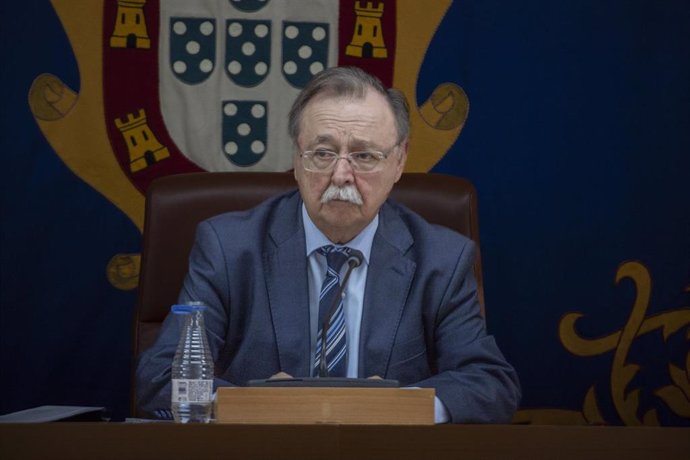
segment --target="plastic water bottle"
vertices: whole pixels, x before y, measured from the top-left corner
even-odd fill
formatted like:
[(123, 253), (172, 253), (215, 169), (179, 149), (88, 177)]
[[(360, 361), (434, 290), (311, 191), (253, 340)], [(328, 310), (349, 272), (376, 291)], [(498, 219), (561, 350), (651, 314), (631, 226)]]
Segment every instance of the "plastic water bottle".
[(180, 315), (184, 322), (180, 339), (172, 365), (172, 396), (171, 403), (173, 415), (176, 422), (181, 423), (207, 423), (211, 420), (213, 384), (213, 361), (208, 344), (203, 314), (207, 307), (199, 302), (191, 302), (183, 305), (173, 305), (171, 309), (174, 314)]

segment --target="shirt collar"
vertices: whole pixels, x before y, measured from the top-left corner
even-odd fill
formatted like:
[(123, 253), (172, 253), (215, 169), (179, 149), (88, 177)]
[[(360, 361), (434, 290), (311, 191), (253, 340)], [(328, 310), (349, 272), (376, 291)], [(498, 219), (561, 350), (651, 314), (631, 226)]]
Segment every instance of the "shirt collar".
[(378, 213), (366, 227), (354, 238), (345, 245), (339, 245), (332, 242), (317, 228), (307, 213), (306, 206), (302, 202), (302, 217), (305, 231), (306, 245), (306, 254), (308, 258), (314, 251), (325, 245), (345, 246), (359, 250), (363, 255), (368, 266), (374, 236), (378, 226), (379, 220)]

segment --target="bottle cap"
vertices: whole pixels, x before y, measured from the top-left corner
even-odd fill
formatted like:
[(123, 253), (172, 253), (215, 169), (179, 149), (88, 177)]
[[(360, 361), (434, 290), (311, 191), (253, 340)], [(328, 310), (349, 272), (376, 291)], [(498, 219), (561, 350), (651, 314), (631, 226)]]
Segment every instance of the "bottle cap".
[(205, 311), (207, 308), (207, 306), (201, 302), (197, 301), (191, 301), (184, 304), (176, 304), (171, 307), (171, 311), (175, 314), (187, 314), (198, 311)]

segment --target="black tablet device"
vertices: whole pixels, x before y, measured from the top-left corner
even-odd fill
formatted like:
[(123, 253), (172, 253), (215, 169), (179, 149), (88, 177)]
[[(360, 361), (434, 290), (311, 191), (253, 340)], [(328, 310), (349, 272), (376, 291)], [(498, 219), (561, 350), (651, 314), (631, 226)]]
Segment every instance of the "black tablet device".
[(335, 387), (358, 388), (396, 388), (400, 386), (399, 381), (390, 379), (356, 378), (334, 377), (305, 377), (303, 378), (286, 378), (264, 379), (257, 379), (248, 381), (247, 386), (252, 387)]

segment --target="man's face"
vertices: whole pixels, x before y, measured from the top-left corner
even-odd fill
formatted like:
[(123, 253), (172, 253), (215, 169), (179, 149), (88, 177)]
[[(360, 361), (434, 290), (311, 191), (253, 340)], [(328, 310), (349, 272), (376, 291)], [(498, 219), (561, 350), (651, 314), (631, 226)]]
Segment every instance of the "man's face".
[[(370, 223), (402, 174), (407, 154), (407, 143), (390, 150), (396, 145), (397, 133), (393, 114), (385, 98), (376, 92), (369, 90), (364, 98), (360, 99), (318, 96), (309, 103), (303, 113), (297, 151), (294, 163), (294, 173), (309, 216), (319, 229), (333, 242), (345, 243), (355, 237), (364, 227)], [(299, 152), (326, 148), (342, 155), (357, 151), (372, 150), (391, 153), (383, 163), (383, 170), (376, 172), (355, 172), (349, 161), (342, 159), (338, 160), (333, 171), (327, 173), (305, 171)], [(352, 186), (361, 196), (361, 204), (356, 204), (341, 197), (322, 203), (322, 197), (329, 186), (340, 187)]]

